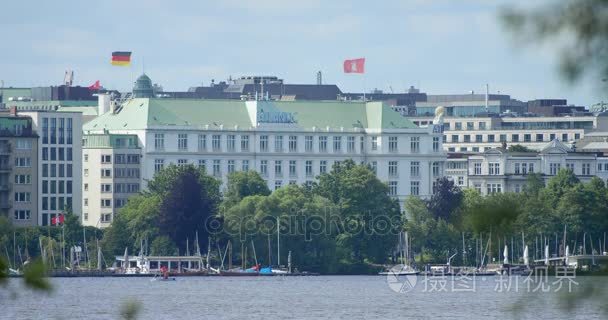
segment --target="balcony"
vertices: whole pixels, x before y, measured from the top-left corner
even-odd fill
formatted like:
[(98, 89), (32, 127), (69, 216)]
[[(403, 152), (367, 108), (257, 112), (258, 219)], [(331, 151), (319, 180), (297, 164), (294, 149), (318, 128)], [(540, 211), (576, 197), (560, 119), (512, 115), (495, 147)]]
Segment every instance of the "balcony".
[(13, 169), (12, 168), (9, 164), (0, 164), (0, 172), (9, 172)]
[(12, 208), (12, 202), (10, 201), (6, 201), (8, 202), (1, 202), (0, 205), (0, 209), (8, 209)]

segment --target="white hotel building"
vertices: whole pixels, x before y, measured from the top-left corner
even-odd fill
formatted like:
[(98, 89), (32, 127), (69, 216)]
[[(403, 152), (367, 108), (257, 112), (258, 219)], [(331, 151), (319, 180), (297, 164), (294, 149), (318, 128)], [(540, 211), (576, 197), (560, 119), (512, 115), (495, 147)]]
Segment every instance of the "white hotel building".
[[(402, 202), (410, 195), (425, 197), (431, 195), (433, 181), (442, 176), (446, 156), (443, 150), (441, 133), (433, 133), (431, 128), (421, 128), (380, 102), (271, 101), (207, 100), (136, 98), (113, 110), (103, 110), (99, 117), (84, 125), (84, 141), (96, 135), (96, 139), (111, 139), (118, 135), (131, 135), (138, 138), (135, 146), (124, 153), (108, 142), (97, 146), (85, 143), (83, 167), (89, 175), (84, 174), (83, 211), (84, 224), (106, 226), (113, 220), (107, 214), (116, 212), (116, 190), (103, 180), (111, 181), (116, 171), (115, 154), (140, 153), (139, 173), (139, 182), (142, 189), (157, 171), (171, 164), (181, 165), (192, 164), (205, 167), (208, 173), (226, 182), (227, 175), (233, 171), (252, 170), (259, 172), (272, 190), (288, 184), (311, 184), (319, 174), (329, 171), (335, 162), (351, 159), (358, 163), (368, 163), (376, 172), (378, 177), (389, 185), (390, 193)], [(96, 190), (103, 190), (106, 196)]]

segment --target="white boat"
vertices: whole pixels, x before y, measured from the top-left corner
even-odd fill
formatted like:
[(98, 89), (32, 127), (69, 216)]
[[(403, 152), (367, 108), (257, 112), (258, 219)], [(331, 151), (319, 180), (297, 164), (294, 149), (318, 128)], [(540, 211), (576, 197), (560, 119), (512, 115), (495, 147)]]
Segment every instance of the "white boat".
[(399, 232), (399, 245), (398, 243), (399, 250), (399, 257), (403, 264), (394, 265), (389, 269), (385, 271), (379, 272), (379, 275), (415, 275), (421, 273), (408, 264), (410, 260), (409, 241), (407, 232)]

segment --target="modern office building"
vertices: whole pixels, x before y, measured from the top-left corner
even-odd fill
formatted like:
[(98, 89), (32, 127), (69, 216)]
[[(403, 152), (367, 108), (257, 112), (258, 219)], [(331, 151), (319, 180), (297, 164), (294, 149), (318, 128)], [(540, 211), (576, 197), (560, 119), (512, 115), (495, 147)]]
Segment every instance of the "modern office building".
[(82, 164), (82, 112), (36, 111), (21, 112), (20, 115), (29, 117), (32, 121), (32, 128), (40, 137), (36, 151), (38, 160), (36, 169), (39, 174), (39, 179), (37, 185), (38, 202), (36, 211), (38, 215), (37, 219), (39, 225), (48, 225), (52, 218), (71, 209), (75, 215), (81, 216)]
[[(608, 163), (607, 159), (591, 152), (576, 152), (565, 144), (556, 139), (544, 145), (540, 152), (511, 152), (499, 148), (488, 150), (480, 154), (464, 155), (449, 155), (446, 165), (446, 175), (455, 182), (466, 178), (466, 187), (474, 188), (484, 195), (499, 192), (522, 192), (527, 182), (527, 175), (533, 173), (540, 173), (545, 181), (556, 175), (561, 168), (570, 169), (582, 182), (587, 182), (596, 175), (605, 181), (608, 174)], [(466, 163), (466, 173), (462, 169), (462, 163)]]
[(416, 102), (416, 115), (421, 117), (433, 115), (436, 108), (440, 106), (444, 106), (446, 113), (446, 117), (471, 117), (483, 113), (514, 113), (521, 114), (525, 113), (527, 109), (526, 103), (513, 99), (509, 95), (493, 94), (478, 94), (472, 93), (468, 94), (426, 95), (426, 100)]
[[(608, 117), (602, 116), (544, 117), (510, 117), (494, 115), (482, 117), (447, 117), (444, 121), (444, 148), (449, 152), (481, 152), (495, 148), (502, 147), (505, 142), (507, 146), (519, 144), (539, 151), (547, 143), (556, 139), (570, 144), (584, 137), (586, 133), (595, 130), (608, 130)], [(412, 119), (415, 124), (425, 127), (432, 123), (432, 117), (417, 117)]]
[[(408, 195), (427, 196), (431, 194), (433, 181), (443, 175), (443, 165), (446, 157), (441, 144), (441, 133), (433, 133), (431, 128), (420, 128), (380, 102), (347, 102), (253, 101), (143, 98), (129, 100), (122, 106), (103, 114), (84, 126), (85, 135), (136, 135), (141, 149), (141, 188), (161, 169), (171, 164), (181, 165), (192, 164), (205, 167), (208, 173), (226, 182), (227, 174), (239, 170), (256, 170), (263, 176), (272, 190), (288, 184), (311, 184), (317, 175), (329, 171), (335, 162), (352, 159), (358, 163), (368, 163), (382, 180), (387, 182), (391, 194), (403, 202)], [(96, 203), (88, 199), (89, 222), (93, 219), (91, 205)], [(90, 191), (95, 180), (92, 176), (88, 185)], [(113, 150), (111, 154), (122, 154), (124, 150)], [(89, 175), (96, 169), (91, 163)], [(88, 162), (94, 158), (89, 155)]]
[(11, 220), (15, 226), (33, 226), (38, 224), (37, 208), (38, 200), (38, 137), (32, 126), (32, 119), (16, 114), (14, 109), (10, 112), (0, 114), (0, 212)]
[(102, 228), (108, 226), (111, 222), (115, 211), (126, 204), (128, 197), (140, 191), (141, 177), (141, 149), (136, 135), (118, 134), (109, 134), (88, 134), (83, 136), (83, 152), (82, 156), (83, 170), (83, 184), (82, 191), (83, 197), (82, 208), (82, 225), (88, 225)]

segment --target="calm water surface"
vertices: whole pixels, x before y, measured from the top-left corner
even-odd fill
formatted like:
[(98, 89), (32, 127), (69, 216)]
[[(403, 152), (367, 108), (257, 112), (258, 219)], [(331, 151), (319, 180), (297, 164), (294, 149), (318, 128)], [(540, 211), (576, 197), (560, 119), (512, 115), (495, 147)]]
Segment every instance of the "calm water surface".
[[(391, 289), (385, 276), (320, 276), (316, 277), (254, 277), (250, 278), (198, 277), (179, 278), (173, 282), (151, 282), (149, 278), (56, 278), (51, 280), (54, 287), (53, 294), (33, 293), (29, 290), (20, 290), (20, 280), (11, 278), (8, 289), (0, 289), (0, 318), (7, 319), (118, 319), (120, 306), (131, 298), (142, 303), (139, 319), (358, 319), (541, 319), (604, 319), (597, 304), (589, 303), (579, 306), (575, 313), (568, 314), (556, 307), (561, 303), (554, 293), (528, 293), (523, 282), (519, 281), (519, 291), (515, 292), (513, 282), (508, 292), (498, 292), (496, 277), (491, 277), (461, 286), (449, 280), (442, 282), (425, 282), (420, 277), (414, 290), (404, 293), (398, 293)], [(586, 279), (577, 279), (580, 288), (587, 281), (600, 282), (608, 286), (607, 277), (595, 277)], [(519, 314), (512, 310), (515, 305), (523, 307)], [(11, 292), (18, 291), (17, 298), (11, 297)]]

